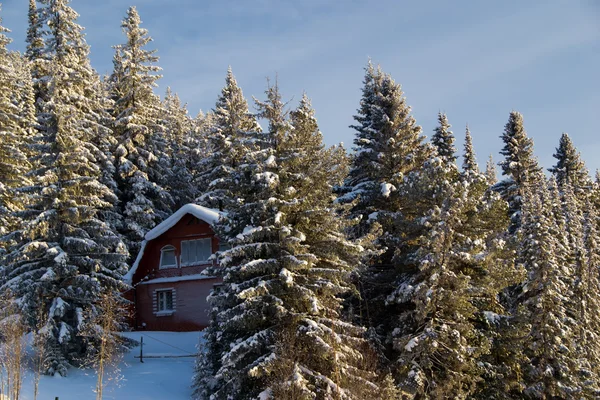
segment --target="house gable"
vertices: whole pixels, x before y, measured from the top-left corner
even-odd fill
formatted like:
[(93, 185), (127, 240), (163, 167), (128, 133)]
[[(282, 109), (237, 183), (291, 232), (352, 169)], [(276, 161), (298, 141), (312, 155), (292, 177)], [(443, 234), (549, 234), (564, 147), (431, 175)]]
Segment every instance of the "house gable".
[(207, 297), (214, 286), (223, 282), (220, 278), (202, 274), (206, 267), (216, 262), (212, 255), (219, 250), (219, 241), (211, 226), (219, 220), (220, 213), (197, 205), (190, 204), (183, 207), (162, 223), (147, 233), (141, 249), (135, 262), (126, 277), (132, 288), (129, 292), (130, 299), (135, 305), (135, 312), (132, 317), (131, 325), (138, 329), (143, 329), (177, 331), (201, 329), (209, 324)]
[(125, 275), (125, 279), (129, 284), (134, 285), (145, 279), (196, 274), (206, 267), (206, 263), (202, 266), (186, 267), (179, 265), (171, 271), (160, 269), (161, 249), (167, 246), (173, 246), (178, 260), (181, 253), (181, 243), (186, 240), (197, 239), (211, 239), (211, 253), (215, 253), (218, 249), (218, 242), (211, 225), (219, 220), (220, 212), (193, 204), (189, 204), (184, 206), (171, 216), (146, 234), (139, 253), (129, 272)]

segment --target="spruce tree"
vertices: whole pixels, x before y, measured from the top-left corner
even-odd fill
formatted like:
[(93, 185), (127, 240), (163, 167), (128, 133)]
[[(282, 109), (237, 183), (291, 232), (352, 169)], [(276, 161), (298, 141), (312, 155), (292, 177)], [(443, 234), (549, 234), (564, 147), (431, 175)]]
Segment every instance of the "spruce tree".
[(475, 152), (473, 147), (472, 138), (468, 125), (467, 125), (465, 133), (464, 149), (463, 158), (463, 166), (462, 164), (463, 173), (479, 173), (479, 169), (476, 158)]
[[(386, 299), (387, 308), (394, 313), (394, 306), (399, 308), (390, 334), (393, 345), (392, 360), (398, 367), (396, 374), (399, 384), (415, 398), (470, 398), (481, 390), (480, 383), (490, 381), (499, 371), (512, 372), (512, 367), (497, 357), (491, 357), (490, 353), (499, 351), (495, 342), (496, 322), (508, 319), (508, 311), (498, 300), (499, 294), (506, 288), (522, 280), (522, 271), (514, 268), (512, 251), (506, 245), (506, 207), (499, 197), (489, 192), (486, 178), (479, 173), (464, 174), (457, 180), (455, 164), (443, 164), (439, 158), (433, 158), (423, 171), (412, 173), (406, 186), (407, 199), (424, 198), (436, 199), (428, 203), (429, 210), (420, 212), (417, 220), (399, 220), (416, 235), (417, 244), (404, 244), (397, 252), (400, 270), (396, 283), (396, 288)], [(514, 378), (504, 374), (503, 380)]]
[[(344, 188), (345, 193), (340, 199), (341, 203), (359, 198), (353, 209), (353, 216), (361, 216), (362, 220), (356, 236), (366, 233), (369, 225), (387, 212), (396, 213), (400, 206), (390, 196), (400, 185), (410, 171), (420, 168), (429, 155), (430, 150), (423, 142), (422, 130), (410, 113), (411, 109), (407, 104), (400, 85), (396, 83), (390, 75), (383, 72), (380, 67), (375, 68), (369, 61), (363, 83), (362, 96), (357, 114), (353, 117), (357, 124), (351, 126), (356, 132), (351, 169)], [(386, 222), (378, 221), (384, 225), (384, 232)]]
[(253, 135), (261, 130), (254, 115), (250, 114), (247, 102), (233, 74), (231, 67), (228, 67), (224, 86), (213, 110), (209, 131), (209, 154), (200, 167), (200, 174), (198, 178), (198, 184), (200, 192), (197, 202), (202, 205), (212, 208), (227, 209), (231, 198), (230, 194), (233, 188), (223, 180), (231, 174), (234, 169), (238, 167), (244, 155), (246, 136), (250, 139)]
[(562, 280), (568, 285), (569, 289), (567, 293), (567, 308), (575, 342), (575, 358), (578, 364), (578, 377), (581, 381), (581, 388), (586, 397), (593, 398), (600, 393), (598, 370), (595, 366), (598, 362), (598, 349), (597, 340), (600, 326), (596, 320), (594, 310), (600, 305), (597, 287), (599, 276), (594, 251), (595, 241), (588, 235), (596, 233), (594, 225), (595, 214), (588, 199), (583, 203), (577, 199), (577, 188), (568, 183), (564, 183), (562, 187), (561, 200), (563, 216), (561, 223), (558, 227), (561, 234), (554, 235), (565, 243), (557, 253), (557, 259), (562, 264), (561, 273), (572, 272), (572, 276), (563, 276)]
[(418, 212), (413, 209), (421, 204), (409, 202), (401, 190), (410, 174), (423, 168), (433, 150), (425, 141), (420, 128), (413, 117), (399, 84), (395, 83), (391, 76), (369, 63), (366, 69), (359, 109), (354, 117), (356, 124), (350, 127), (356, 131), (350, 173), (344, 183), (338, 202), (343, 203), (352, 202), (351, 218), (357, 218), (361, 221), (351, 229), (351, 236), (356, 238), (376, 233), (375, 252), (365, 252), (365, 261), (371, 266), (360, 275), (361, 296), (355, 298), (354, 305), (358, 310), (358, 323), (370, 328), (370, 336), (383, 354), (385, 338), (389, 331), (387, 325), (395, 318), (389, 318), (390, 314), (394, 315), (398, 310), (385, 307), (385, 299), (395, 287), (403, 272), (394, 256), (401, 244), (415, 239), (420, 234), (408, 231), (396, 221), (401, 216), (408, 219)]
[[(600, 211), (600, 171), (596, 169), (594, 179), (591, 186), (591, 190), (589, 192), (589, 198), (593, 207), (594, 207), (597, 216)], [(598, 223), (597, 228), (600, 227), (600, 219), (598, 219)]]
[(578, 261), (576, 274), (577, 280), (575, 302), (578, 307), (577, 323), (578, 331), (577, 340), (579, 360), (579, 366), (584, 393), (591, 398), (600, 397), (600, 322), (594, 310), (600, 309), (600, 255), (597, 239), (598, 235), (596, 226), (597, 216), (595, 209), (588, 199), (583, 208), (583, 238), (582, 249)]
[[(25, 108), (27, 104), (26, 97), (27, 81), (21, 79), (24, 64), (19, 55), (8, 51), (6, 46), (10, 43), (10, 39), (5, 35), (10, 31), (1, 25), (2, 20), (0, 17), (0, 237), (7, 235), (18, 228), (20, 222), (19, 211), (24, 211), (26, 204), (26, 198), (19, 189), (26, 186), (30, 183), (27, 175), (31, 166), (28, 160), (28, 148), (31, 138), (30, 122)], [(4, 241), (11, 242), (7, 236)], [(5, 246), (0, 245), (0, 249)]]
[(438, 126), (434, 130), (434, 134), (432, 137), (431, 141), (437, 151), (438, 156), (442, 158), (446, 162), (454, 162), (456, 159), (454, 143), (454, 137), (453, 133), (450, 129), (451, 126), (448, 121), (446, 114), (440, 112), (438, 115)]
[(513, 233), (520, 227), (522, 194), (523, 188), (527, 183), (530, 183), (534, 176), (539, 176), (538, 172), (540, 168), (533, 154), (533, 140), (527, 136), (523, 123), (523, 115), (513, 110), (510, 115), (503, 134), (501, 137), (504, 143), (504, 146), (500, 153), (506, 158), (499, 163), (505, 178), (502, 182), (497, 183), (494, 187), (509, 204), (509, 213), (511, 220), (511, 224), (508, 232)]
[(175, 204), (174, 208), (177, 209), (186, 204), (193, 202), (197, 194), (197, 188), (193, 181), (193, 164), (191, 159), (194, 155), (191, 146), (199, 144), (193, 144), (191, 136), (194, 134), (194, 129), (193, 122), (189, 116), (187, 110), (186, 105), (182, 105), (180, 100), (177, 94), (172, 93), (170, 88), (168, 88), (162, 105), (163, 113), (161, 125), (165, 131), (168, 144), (168, 156), (170, 160), (167, 164), (171, 166), (171, 170), (168, 175), (168, 181), (166, 185), (173, 198)]
[(557, 264), (557, 257), (561, 244), (556, 238), (556, 234), (559, 230), (558, 222), (552, 210), (553, 206), (550, 191), (543, 185), (527, 185), (523, 191), (523, 220), (519, 256), (529, 273), (529, 277), (520, 299), (526, 308), (530, 329), (525, 344), (525, 353), (531, 361), (524, 365), (526, 387), (523, 393), (529, 398), (573, 398), (580, 389), (578, 376), (576, 350), (574, 340), (573, 325), (569, 319), (569, 311), (568, 296), (571, 289), (568, 283), (573, 274), (571, 266)]
[(21, 311), (29, 320), (33, 330), (37, 325), (38, 308), (42, 308), (48, 320), (39, 333), (46, 336), (47, 373), (65, 375), (68, 367), (81, 359), (83, 355), (94, 350), (99, 338), (92, 336), (83, 337), (79, 334), (87, 322), (85, 315), (93, 315), (103, 312), (97, 303), (101, 292), (106, 291), (118, 299), (124, 287), (122, 275), (126, 270), (125, 260), (126, 248), (108, 224), (97, 218), (102, 209), (111, 205), (103, 199), (111, 196), (110, 190), (99, 182), (101, 173), (96, 155), (100, 154), (93, 141), (103, 128), (95, 111), (101, 109), (93, 87), (95, 73), (90, 66), (88, 56), (89, 49), (83, 37), (82, 28), (76, 22), (78, 15), (65, 0), (47, 0), (44, 23), (50, 28), (45, 55), (52, 60), (48, 82), (48, 101), (42, 104), (43, 113), (39, 117), (42, 130), (35, 147), (40, 165), (35, 174), (35, 186), (29, 189), (34, 195), (30, 207), (31, 218), (25, 221), (23, 228), (13, 234), (20, 240), (10, 250), (5, 259), (6, 270), (1, 289), (15, 294)]
[(362, 337), (364, 330), (342, 320), (342, 295), (353, 289), (349, 282), (350, 274), (358, 265), (361, 247), (346, 239), (343, 233), (346, 223), (332, 206), (332, 191), (346, 173), (344, 152), (339, 148), (324, 149), (310, 102), (304, 96), (299, 107), (288, 119), (276, 85), (267, 90), (267, 102), (258, 102), (259, 114), (270, 122), (268, 130), (251, 143), (256, 147), (248, 148), (241, 163), (235, 170), (239, 180), (234, 194), (239, 201), (231, 204), (225, 220), (217, 229), (220, 234), (230, 238), (233, 248), (222, 254), (221, 264), (225, 269), (224, 285), (211, 297), (214, 313), (214, 319), (208, 332), (208, 351), (204, 359), (209, 368), (197, 377), (196, 395), (201, 399), (254, 398), (344, 398), (353, 399), (380, 398), (378, 378), (370, 369), (365, 356), (370, 348)]
[(211, 110), (205, 114), (201, 109), (195, 117), (191, 118), (191, 129), (185, 137), (186, 148), (190, 151), (189, 157), (186, 161), (190, 173), (192, 177), (192, 185), (194, 189), (195, 196), (194, 203), (204, 188), (197, 183), (201, 180), (201, 175), (205, 173), (206, 165), (212, 151), (210, 143), (210, 137), (213, 126), (213, 114)]
[(163, 176), (170, 166), (163, 164), (169, 160), (163, 152), (166, 140), (163, 129), (158, 123), (161, 111), (160, 99), (152, 92), (160, 75), (155, 74), (161, 69), (156, 64), (158, 60), (154, 50), (145, 49), (151, 40), (146, 29), (140, 28), (141, 20), (135, 7), (130, 7), (121, 25), (127, 40), (125, 44), (115, 47), (114, 70), (110, 80), (110, 95), (114, 102), (113, 117), (115, 118), (114, 131), (118, 144), (114, 151), (117, 173), (117, 182), (122, 214), (124, 218), (123, 227), (121, 231), (132, 254), (137, 254), (141, 242), (146, 232), (171, 214), (173, 210), (173, 199), (163, 186), (168, 177)]
[(497, 175), (496, 166), (493, 160), (493, 155), (492, 157), (491, 153), (486, 164), (486, 168), (485, 175), (487, 179), (490, 186), (496, 185), (497, 181)]
[[(26, 39), (27, 46), (25, 56), (31, 64), (31, 75), (33, 82), (35, 101), (37, 105), (37, 112), (41, 112), (42, 103), (48, 100), (47, 95), (47, 89), (50, 57), (45, 50), (44, 35), (45, 8), (38, 8), (36, 0), (29, 0), (28, 21), (28, 27)], [(43, 4), (48, 4), (42, 1)]]
[(120, 232), (123, 227), (123, 216), (121, 212), (118, 195), (119, 191), (117, 180), (116, 159), (114, 154), (114, 150), (117, 145), (117, 140), (113, 133), (112, 128), (114, 124), (114, 120), (111, 114), (114, 104), (108, 93), (108, 88), (106, 80), (102, 80), (95, 74), (90, 85), (93, 90), (91, 94), (97, 100), (95, 113), (98, 120), (98, 130), (92, 141), (96, 149), (95, 157), (101, 170), (100, 183), (106, 186), (109, 190), (104, 200), (111, 205), (100, 212), (101, 220), (109, 224), (111, 228), (114, 232)]
[(553, 167), (548, 169), (555, 176), (559, 186), (562, 187), (566, 184), (572, 185), (579, 194), (585, 192), (591, 187), (591, 182), (588, 171), (584, 163), (581, 159), (580, 153), (578, 152), (568, 134), (564, 133), (560, 137), (559, 145), (553, 157), (557, 159), (557, 163)]
[(19, 122), (20, 126), (26, 131), (28, 136), (32, 137), (36, 135), (37, 131), (37, 123), (35, 99), (35, 92), (31, 74), (31, 65), (25, 57), (15, 51), (8, 54), (14, 66), (16, 85), (16, 89), (12, 92), (11, 97), (14, 105), (18, 107)]
[[(483, 338), (476, 330), (471, 321), (476, 313), (476, 308), (469, 300), (469, 277), (453, 265), (450, 255), (456, 238), (453, 230), (457, 228), (461, 205), (461, 195), (454, 193), (454, 198), (448, 197), (440, 209), (434, 209), (428, 219), (432, 227), (419, 250), (420, 266), (415, 288), (410, 300), (415, 306), (410, 319), (420, 328), (396, 339), (394, 344), (400, 355), (398, 362), (400, 366), (400, 385), (415, 398), (446, 398), (463, 399), (473, 392), (478, 379), (477, 358), (488, 350)], [(468, 349), (477, 349), (474, 353)]]

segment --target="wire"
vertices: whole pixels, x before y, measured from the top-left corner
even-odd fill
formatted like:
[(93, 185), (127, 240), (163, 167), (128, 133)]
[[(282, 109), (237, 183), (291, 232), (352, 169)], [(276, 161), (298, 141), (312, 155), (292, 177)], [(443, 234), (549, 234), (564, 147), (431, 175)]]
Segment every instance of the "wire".
[(154, 340), (161, 343), (178, 350), (184, 353), (189, 354), (190, 352), (177, 347), (165, 342), (148, 335), (144, 333), (140, 332), (142, 335)]

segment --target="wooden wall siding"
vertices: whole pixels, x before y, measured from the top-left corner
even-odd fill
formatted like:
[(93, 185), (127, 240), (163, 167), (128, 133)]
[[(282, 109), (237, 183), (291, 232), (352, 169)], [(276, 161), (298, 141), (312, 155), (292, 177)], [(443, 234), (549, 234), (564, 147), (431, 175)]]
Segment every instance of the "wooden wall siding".
[[(223, 281), (218, 278), (199, 280), (137, 284), (143, 281), (166, 277), (174, 277), (200, 274), (209, 264), (180, 267), (175, 268), (159, 269), (160, 257), (160, 251), (164, 246), (171, 245), (175, 247), (175, 252), (179, 262), (182, 241), (203, 238), (212, 238), (212, 253), (218, 252), (219, 244), (218, 239), (209, 225), (190, 214), (186, 214), (174, 226), (157, 238), (147, 242), (143, 256), (133, 277), (132, 282), (134, 288), (131, 292), (135, 294), (135, 307), (135, 315), (132, 328), (146, 330), (187, 331), (199, 330), (208, 326), (209, 322), (207, 297), (210, 293), (214, 285)], [(157, 290), (173, 289), (173, 313), (158, 313), (158, 307)]]
[(219, 242), (209, 224), (196, 218), (190, 214), (185, 214), (180, 221), (159, 237), (147, 243), (144, 252), (143, 257), (133, 277), (133, 283), (135, 284), (144, 278), (149, 279), (200, 274), (210, 263), (191, 266), (173, 268), (159, 269), (160, 257), (160, 251), (164, 246), (171, 245), (175, 247), (176, 256), (178, 260), (181, 252), (181, 242), (185, 240), (204, 238), (212, 238), (212, 253), (218, 252)]
[(155, 289), (152, 293), (152, 306), (153, 314), (156, 315), (159, 313), (158, 306), (158, 292), (161, 291), (171, 291), (172, 293), (172, 301), (173, 309), (172, 307), (173, 312), (175, 312), (177, 308), (177, 291), (175, 287), (167, 287), (169, 288)]
[[(206, 299), (214, 285), (222, 281), (217, 278), (193, 281), (186, 281), (140, 285), (136, 287), (136, 304), (137, 312), (136, 329), (175, 331), (190, 331), (202, 329), (209, 325), (208, 305)], [(171, 315), (160, 315), (157, 311), (157, 291), (174, 289), (173, 303), (174, 311)]]

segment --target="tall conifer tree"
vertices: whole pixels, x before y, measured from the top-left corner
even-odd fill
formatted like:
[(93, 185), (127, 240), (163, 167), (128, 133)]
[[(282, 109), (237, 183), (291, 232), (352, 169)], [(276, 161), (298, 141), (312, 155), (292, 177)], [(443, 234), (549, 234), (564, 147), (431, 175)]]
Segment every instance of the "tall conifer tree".
[[(0, 237), (6, 235), (19, 228), (20, 220), (17, 212), (25, 210), (26, 200), (19, 188), (29, 185), (29, 179), (26, 175), (31, 166), (28, 160), (28, 147), (31, 139), (30, 120), (24, 108), (27, 104), (26, 91), (28, 82), (22, 78), (25, 66), (18, 54), (10, 53), (6, 46), (12, 41), (5, 35), (10, 31), (1, 25), (2, 20), (0, 17)], [(7, 236), (6, 241), (11, 242)]]
[(472, 137), (468, 125), (466, 126), (465, 135), (464, 148), (462, 169), (464, 173), (478, 173), (479, 169), (472, 141)]
[(44, 35), (45, 7), (38, 8), (36, 0), (29, 0), (28, 21), (28, 27), (26, 40), (27, 44), (25, 55), (31, 64), (31, 74), (33, 81), (35, 102), (37, 105), (37, 111), (40, 113), (43, 102), (47, 101), (49, 63), (51, 59), (45, 49)]
[[(268, 100), (257, 104), (261, 115), (269, 121), (269, 131), (257, 136), (262, 145), (246, 151), (242, 163), (234, 170), (239, 183), (234, 194), (245, 201), (233, 202), (219, 233), (230, 238), (234, 247), (222, 255), (221, 264), (227, 272), (223, 287), (210, 299), (216, 312), (209, 331), (209, 345), (205, 360), (197, 378), (197, 394), (200, 399), (255, 398), (317, 398), (325, 396), (354, 399), (379, 398), (377, 378), (364, 360), (369, 348), (362, 336), (363, 329), (342, 321), (340, 296), (350, 290), (349, 275), (357, 265), (361, 247), (346, 240), (343, 233), (345, 223), (332, 206), (332, 189), (345, 175), (345, 153), (339, 148), (325, 149), (309, 101), (305, 96), (289, 120), (276, 85), (267, 90)], [(221, 357), (215, 357), (214, 351), (222, 352)]]
[(254, 115), (249, 112), (248, 105), (232, 71), (231, 67), (228, 67), (225, 84), (217, 101), (211, 117), (211, 125), (209, 129), (209, 155), (200, 167), (200, 174), (198, 178), (198, 185), (201, 193), (197, 200), (199, 204), (212, 208), (227, 209), (231, 200), (230, 195), (232, 188), (225, 179), (234, 169), (238, 167), (244, 155), (246, 135), (251, 140), (252, 136), (261, 130)]
[(578, 376), (576, 350), (574, 340), (573, 326), (568, 317), (570, 313), (568, 300), (570, 289), (569, 281), (573, 274), (571, 266), (557, 264), (557, 257), (561, 251), (561, 244), (556, 235), (560, 229), (553, 208), (551, 194), (545, 185), (526, 185), (523, 189), (523, 215), (522, 236), (519, 257), (530, 274), (521, 296), (523, 303), (527, 308), (530, 330), (525, 345), (525, 352), (531, 361), (524, 366), (526, 388), (523, 394), (532, 398), (573, 398), (580, 389)]
[[(430, 150), (423, 142), (425, 138), (422, 134), (422, 130), (413, 117), (400, 86), (390, 75), (383, 72), (380, 67), (375, 68), (369, 61), (365, 74), (359, 110), (354, 117), (356, 124), (351, 126), (356, 132), (354, 151), (350, 172), (345, 184), (345, 193), (339, 201), (350, 201), (359, 197), (358, 203), (353, 207), (353, 215), (360, 216), (363, 220), (356, 235), (368, 232), (368, 225), (378, 219), (378, 212), (383, 216), (386, 212), (395, 213), (400, 207), (390, 196), (400, 185), (405, 177), (410, 171), (420, 168), (427, 158)], [(379, 221), (386, 231), (385, 222)]]
[(93, 142), (103, 127), (94, 111), (101, 109), (93, 87), (95, 73), (89, 65), (88, 48), (83, 37), (82, 28), (76, 22), (78, 15), (65, 0), (45, 0), (44, 22), (49, 28), (45, 57), (52, 59), (48, 84), (48, 101), (42, 104), (43, 113), (39, 117), (42, 133), (36, 146), (40, 168), (36, 171), (36, 186), (30, 189), (36, 194), (30, 206), (33, 216), (16, 235), (20, 240), (6, 256), (6, 273), (1, 290), (9, 290), (17, 296), (17, 304), (35, 328), (37, 311), (41, 306), (47, 316), (47, 322), (40, 333), (46, 335), (48, 372), (65, 375), (68, 367), (94, 348), (99, 337), (83, 337), (79, 335), (88, 321), (85, 316), (103, 312), (97, 304), (101, 291), (108, 291), (118, 298), (123, 287), (122, 276), (126, 269), (124, 245), (108, 224), (98, 218), (99, 211), (110, 205), (104, 199), (111, 196), (110, 189), (100, 183), (100, 169), (96, 155), (101, 154)]
[(192, 137), (195, 134), (194, 129), (194, 124), (187, 111), (186, 105), (182, 105), (179, 96), (173, 93), (170, 88), (168, 88), (162, 105), (163, 109), (162, 126), (165, 131), (168, 144), (168, 157), (170, 158), (171, 172), (169, 170), (167, 186), (172, 196), (175, 203), (175, 209), (179, 208), (185, 204), (193, 202), (197, 195), (198, 190), (194, 182), (192, 158), (195, 156), (192, 146), (200, 146), (200, 143), (195, 143)]
[(557, 182), (560, 187), (569, 184), (575, 188), (577, 193), (586, 192), (591, 186), (591, 182), (588, 171), (584, 163), (581, 159), (580, 153), (578, 152), (568, 134), (563, 133), (560, 139), (558, 148), (556, 148), (556, 153), (552, 156), (557, 160), (557, 164), (547, 170), (552, 172), (556, 178)]
[(136, 254), (145, 233), (172, 213), (173, 199), (163, 186), (165, 178), (164, 157), (160, 157), (164, 143), (164, 130), (158, 124), (161, 111), (160, 99), (152, 92), (160, 75), (156, 75), (160, 68), (155, 64), (158, 60), (154, 50), (145, 49), (151, 40), (146, 29), (140, 27), (141, 20), (135, 7), (130, 7), (121, 25), (126, 37), (126, 43), (115, 47), (114, 70), (110, 80), (110, 95), (115, 102), (113, 113), (115, 120), (114, 130), (118, 144), (115, 151), (118, 189), (122, 213), (124, 217), (124, 225), (121, 231), (132, 254)]
[(514, 233), (520, 225), (521, 213), (521, 204), (523, 196), (522, 192), (525, 185), (535, 176), (539, 176), (538, 172), (540, 168), (533, 154), (533, 140), (527, 136), (523, 123), (523, 115), (513, 110), (510, 115), (503, 134), (501, 137), (504, 143), (504, 146), (500, 153), (506, 158), (498, 164), (502, 167), (503, 174), (506, 178), (502, 181), (498, 183), (494, 187), (509, 204), (509, 213), (511, 220), (511, 224), (509, 227), (509, 232)]
[(485, 175), (487, 179), (490, 186), (494, 186), (497, 182), (497, 174), (496, 165), (493, 160), (493, 155), (492, 157), (491, 153), (486, 164), (486, 166)]
[(454, 145), (454, 137), (453, 133), (450, 129), (451, 126), (448, 121), (446, 114), (440, 112), (438, 115), (438, 126), (434, 130), (434, 134), (432, 137), (431, 141), (437, 151), (437, 154), (446, 162), (454, 162), (456, 159), (456, 149)]

